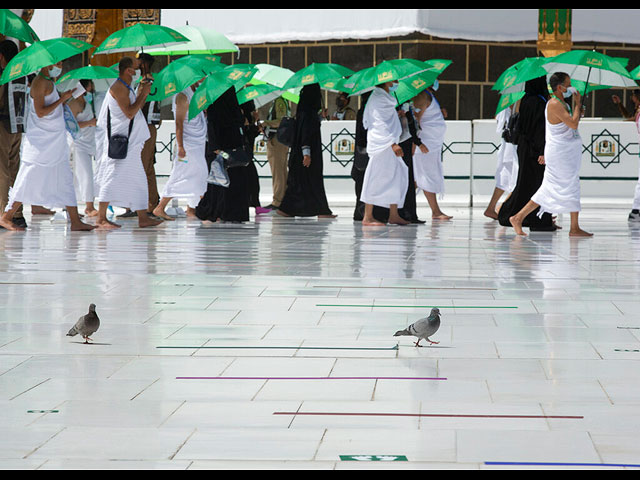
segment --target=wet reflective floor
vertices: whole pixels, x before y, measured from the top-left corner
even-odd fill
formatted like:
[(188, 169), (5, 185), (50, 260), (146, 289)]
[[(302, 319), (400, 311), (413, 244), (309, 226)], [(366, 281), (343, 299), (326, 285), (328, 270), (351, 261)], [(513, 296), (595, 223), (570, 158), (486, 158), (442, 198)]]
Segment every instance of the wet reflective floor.
[[(364, 228), (351, 220), (351, 208), (336, 208), (337, 220), (259, 218), (245, 224), (202, 225), (182, 218), (153, 229), (138, 229), (136, 221), (122, 220), (122, 230), (105, 232), (71, 232), (65, 224), (27, 216), (30, 227), (26, 233), (0, 233), (0, 468), (43, 469), (216, 469), (365, 469), (637, 468), (640, 464), (640, 226), (627, 223), (627, 209), (584, 209), (580, 226), (596, 235), (589, 239), (568, 238), (569, 216), (558, 218), (564, 230), (521, 237), (481, 215), (483, 209), (449, 208), (455, 219), (418, 225)], [(443, 325), (431, 339), (440, 343), (416, 348), (412, 338), (392, 335), (428, 313), (432, 306), (440, 307)], [(102, 324), (89, 345), (65, 334), (93, 302)]]

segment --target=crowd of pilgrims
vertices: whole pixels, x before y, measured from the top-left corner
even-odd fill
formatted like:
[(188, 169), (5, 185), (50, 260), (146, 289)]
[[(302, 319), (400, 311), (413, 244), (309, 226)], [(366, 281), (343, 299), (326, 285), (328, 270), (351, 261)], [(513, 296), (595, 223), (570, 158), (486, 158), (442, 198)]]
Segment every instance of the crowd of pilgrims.
[[(276, 109), (279, 99), (271, 109), (268, 120), (261, 123), (252, 100), (240, 106), (233, 86), (193, 119), (188, 119), (188, 106), (198, 83), (174, 96), (172, 106), (177, 127), (172, 172), (160, 196), (157, 191), (153, 162), (144, 159), (154, 155), (156, 131), (147, 100), (152, 82), (146, 80), (145, 57), (124, 57), (119, 64), (119, 77), (99, 101), (91, 81), (81, 82), (87, 93), (74, 100), (70, 91), (58, 93), (53, 81), (61, 74), (60, 65), (43, 68), (30, 82), (30, 98), (19, 167), (3, 205), (0, 227), (19, 231), (26, 227), (22, 214), (22, 204), (65, 209), (72, 230), (115, 229), (121, 226), (112, 216), (110, 206), (126, 208), (125, 216), (137, 216), (139, 227), (152, 227), (175, 219), (165, 211), (172, 198), (187, 200), (187, 216), (207, 222), (248, 222), (250, 208), (255, 208), (257, 215), (334, 218), (324, 189), (321, 129), (324, 114), (320, 85), (310, 84), (302, 88), (288, 147), (278, 146), (277, 127), (290, 106)], [(358, 113), (349, 108), (347, 95), (338, 96), (338, 111), (332, 118), (356, 119), (355, 152), (351, 175), (355, 183), (355, 208), (352, 218), (365, 226), (421, 224), (416, 211), (416, 192), (423, 191), (435, 221), (452, 219), (439, 208), (438, 197), (444, 194), (442, 151), (446, 129), (446, 112), (436, 100), (437, 82), (400, 107), (393, 94), (398, 82), (383, 83), (361, 96)], [(519, 127), (523, 135), (517, 146), (503, 142), (499, 152), (494, 195), (484, 214), (505, 226), (513, 226), (512, 217), (522, 210), (543, 183), (545, 166), (538, 161), (545, 149), (545, 107), (548, 96), (546, 78), (529, 81), (520, 107)], [(276, 159), (272, 151), (269, 159), (274, 181), (274, 198), (267, 208), (260, 206), (258, 174), (253, 160), (225, 169), (226, 183), (217, 182), (212, 172), (219, 164), (223, 151), (234, 158), (239, 151), (252, 160), (255, 139), (260, 135), (268, 136), (269, 143), (285, 154)], [(516, 229), (521, 234), (521, 226), (547, 231), (559, 229), (549, 212), (531, 211)], [(68, 99), (81, 131), (71, 141), (66, 129), (63, 106)], [(128, 137), (128, 147), (123, 159), (111, 153), (110, 138), (118, 134)], [(77, 212), (76, 186), (86, 206), (83, 216)], [(503, 192), (511, 192), (499, 209), (497, 202)], [(143, 74), (136, 91), (132, 85)], [(497, 119), (500, 130), (507, 119)], [(68, 161), (72, 151), (75, 168)]]

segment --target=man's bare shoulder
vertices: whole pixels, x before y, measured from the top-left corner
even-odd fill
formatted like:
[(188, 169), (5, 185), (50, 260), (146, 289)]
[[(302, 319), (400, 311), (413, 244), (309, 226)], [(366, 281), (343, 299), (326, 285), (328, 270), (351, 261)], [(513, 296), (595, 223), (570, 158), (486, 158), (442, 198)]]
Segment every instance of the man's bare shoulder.
[(44, 78), (39, 75), (37, 75), (33, 80), (30, 88), (31, 96), (38, 95), (44, 96), (47, 95), (53, 91), (53, 82)]

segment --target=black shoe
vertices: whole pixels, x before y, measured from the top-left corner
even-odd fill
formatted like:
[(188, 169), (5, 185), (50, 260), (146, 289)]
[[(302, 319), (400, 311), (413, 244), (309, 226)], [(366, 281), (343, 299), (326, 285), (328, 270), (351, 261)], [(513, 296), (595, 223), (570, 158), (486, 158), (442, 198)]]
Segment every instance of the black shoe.
[(118, 217), (116, 218), (128, 218), (137, 217), (137, 212), (132, 210), (116, 216)]

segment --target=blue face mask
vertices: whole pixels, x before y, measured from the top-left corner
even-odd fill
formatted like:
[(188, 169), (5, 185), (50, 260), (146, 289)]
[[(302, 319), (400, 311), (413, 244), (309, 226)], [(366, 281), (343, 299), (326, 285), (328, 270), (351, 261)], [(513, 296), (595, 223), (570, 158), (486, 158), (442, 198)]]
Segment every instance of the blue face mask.
[(395, 92), (398, 88), (399, 84), (398, 83), (394, 83), (390, 86), (389, 90), (390, 94), (392, 92)]

